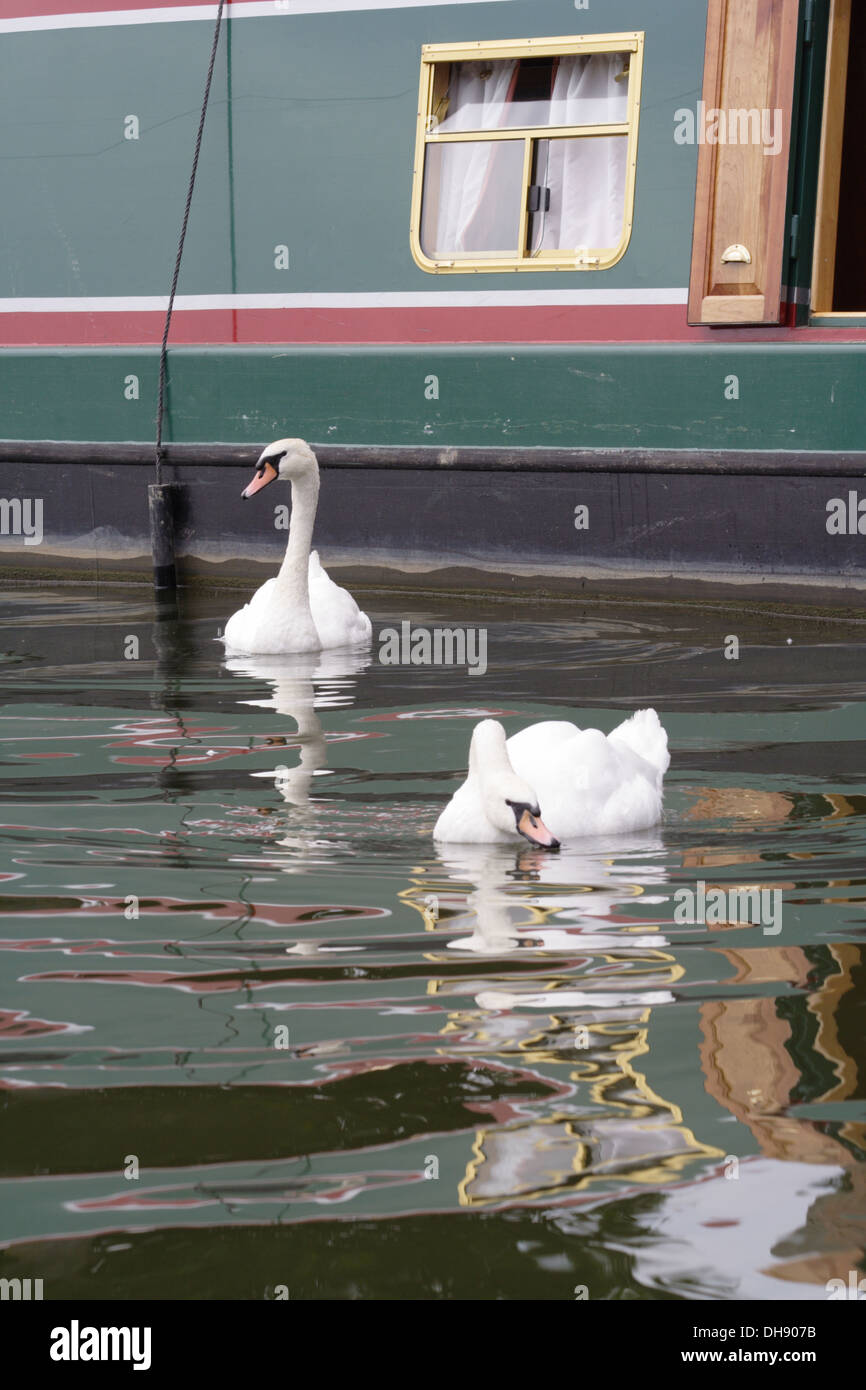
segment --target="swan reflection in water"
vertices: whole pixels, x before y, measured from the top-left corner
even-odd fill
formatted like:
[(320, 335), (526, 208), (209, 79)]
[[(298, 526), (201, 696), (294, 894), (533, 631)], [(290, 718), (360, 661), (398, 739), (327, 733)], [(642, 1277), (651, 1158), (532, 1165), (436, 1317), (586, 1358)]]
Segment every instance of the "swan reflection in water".
[[(529, 847), (516, 851), (496, 845), (451, 845), (438, 847), (438, 858), (449, 880), (472, 885), (464, 895), (465, 907), (449, 917), (448, 926), (458, 932), (447, 941), (447, 950), (495, 957), (518, 951), (580, 955), (586, 952), (655, 952), (669, 945), (666, 935), (645, 930), (623, 907), (632, 900), (651, 905), (667, 901), (668, 893), (646, 893), (643, 885), (663, 887), (666, 881), (665, 867), (658, 862), (664, 846), (656, 831), (628, 836), (603, 837), (564, 847), (554, 856)], [(670, 991), (591, 991), (556, 988), (556, 993), (521, 990), (482, 991), (477, 997), (479, 1007), (488, 1009), (610, 1007), (668, 1003), (673, 997)], [(469, 935), (460, 931), (465, 922)]]
[[(272, 690), (270, 697), (239, 700), (241, 704), (273, 711), (294, 721), (298, 731), (284, 740), (287, 754), (299, 757), (296, 766), (281, 757), (272, 769), (250, 774), (255, 778), (272, 782), (284, 803), (298, 813), (288, 815), (288, 832), (273, 843), (286, 849), (312, 853), (332, 843), (317, 836), (309, 814), (316, 799), (311, 796), (314, 778), (327, 776), (328, 744), (318, 714), (318, 710), (345, 707), (353, 702), (357, 676), (370, 664), (370, 651), (365, 649), (342, 649), (322, 652), (263, 656), (232, 656), (225, 659), (226, 669), (240, 677), (248, 677), (269, 684)], [(282, 859), (279, 866), (287, 872), (302, 873), (309, 864)]]

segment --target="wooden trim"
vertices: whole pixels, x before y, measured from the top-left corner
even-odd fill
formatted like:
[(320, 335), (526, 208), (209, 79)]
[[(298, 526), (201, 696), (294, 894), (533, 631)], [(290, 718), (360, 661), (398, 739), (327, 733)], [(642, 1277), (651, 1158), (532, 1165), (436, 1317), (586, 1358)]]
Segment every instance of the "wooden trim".
[(629, 122), (612, 122), (604, 125), (567, 126), (554, 125), (527, 127), (506, 126), (495, 129), (478, 128), (444, 133), (433, 131), (427, 137), (427, 145), (451, 143), (523, 139), (528, 137), (533, 139), (586, 138), (616, 136), (627, 137), (630, 133)]
[(704, 296), (701, 302), (701, 322), (715, 324), (746, 325), (762, 322), (766, 305), (764, 294), (710, 295)]
[(495, 41), (480, 41), (469, 43), (429, 44), (422, 46), (422, 61), (428, 63), (468, 61), (503, 58), (564, 56), (574, 53), (638, 52), (643, 36), (643, 31), (627, 31), (619, 33)]
[[(712, 157), (706, 157), (707, 146), (702, 146), (699, 153), (696, 189), (694, 230), (689, 295), (688, 320), (690, 324), (704, 322), (703, 313), (704, 288), (706, 284), (715, 207), (715, 163)], [(710, 0), (708, 13), (702, 98), (707, 107), (719, 107), (726, 12), (725, 0)]]
[(826, 314), (832, 312), (833, 305), (840, 190), (851, 17), (851, 0), (832, 0), (825, 78), (824, 114), (822, 126), (818, 183), (818, 211), (812, 281), (813, 285), (812, 314)]
[[(688, 322), (693, 325), (764, 324), (780, 323), (794, 80), (798, 39), (799, 0), (709, 0), (702, 101), (704, 113), (721, 112), (729, 130), (732, 113), (767, 115), (776, 133), (776, 111), (781, 112), (782, 134), (779, 152), (768, 154), (764, 140), (711, 142), (701, 137), (716, 135), (711, 125), (696, 132), (700, 140)], [(746, 245), (751, 257), (750, 263), (722, 262), (723, 251), (732, 244)]]
[(531, 177), (534, 141), (531, 137), (527, 135), (524, 145), (523, 176), (523, 186), (524, 192), (521, 207), (518, 238), (518, 254), (522, 259), (529, 254), (529, 249), (527, 244), (529, 223), (528, 198), (527, 194), (531, 181)]

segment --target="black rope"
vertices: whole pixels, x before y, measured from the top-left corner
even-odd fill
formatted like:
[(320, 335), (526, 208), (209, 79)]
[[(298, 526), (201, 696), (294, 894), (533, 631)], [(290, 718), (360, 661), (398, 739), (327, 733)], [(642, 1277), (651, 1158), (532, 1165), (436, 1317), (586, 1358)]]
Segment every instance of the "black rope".
[(215, 27), (189, 183), (166, 315), (160, 355), (159, 382), (156, 428), (156, 482), (161, 483), (161, 470), (164, 451), (162, 441), (167, 357), (167, 346), (175, 297), (197, 172), (199, 158), (220, 32), (225, 0), (219, 0)]

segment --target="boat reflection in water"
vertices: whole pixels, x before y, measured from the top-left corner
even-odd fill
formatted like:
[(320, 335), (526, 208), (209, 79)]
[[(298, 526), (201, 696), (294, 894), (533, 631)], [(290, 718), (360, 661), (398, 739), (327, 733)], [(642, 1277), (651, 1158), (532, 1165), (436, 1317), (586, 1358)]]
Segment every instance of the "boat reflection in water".
[[(825, 1298), (829, 1279), (848, 1280), (866, 1257), (866, 1172), (866, 1122), (850, 1115), (862, 1110), (862, 1024), (858, 1017), (858, 981), (863, 979), (864, 953), (859, 943), (735, 945), (733, 941), (712, 947), (729, 965), (728, 981), (738, 992), (700, 1005), (700, 1058), (707, 1091), (751, 1133), (756, 1151), (739, 1171), (748, 1178), (749, 1214), (732, 1213), (725, 1177), (713, 1176), (703, 1187), (700, 1203), (704, 1231), (713, 1232), (715, 1279), (708, 1279), (706, 1297), (735, 1286), (738, 1298)], [(866, 798), (832, 793), (783, 795), (754, 789), (702, 788), (692, 810), (695, 819), (743, 818), (767, 825), (803, 818), (807, 801), (818, 823), (838, 823), (864, 814)], [(679, 1192), (666, 1203), (665, 1232), (675, 1236), (680, 1253), (694, 1246), (695, 1196)], [(754, 855), (701, 846), (684, 855), (684, 866), (705, 870), (754, 863)], [(823, 878), (819, 862), (813, 872), (818, 904), (859, 901), (858, 880)], [(679, 1272), (668, 1247), (643, 1256), (644, 1273), (670, 1285)], [(748, 1218), (751, 1249), (763, 1239), (767, 1266), (749, 1273), (738, 1248), (737, 1232)], [(773, 879), (793, 903), (806, 902), (801, 863), (789, 881)], [(799, 861), (817, 856), (802, 848), (788, 858)], [(708, 1202), (717, 1210), (715, 1220), (707, 1215)]]
[[(722, 1158), (722, 1151), (697, 1140), (677, 1104), (656, 1093), (638, 1060), (648, 1052), (648, 1029), (653, 1008), (674, 1002), (673, 987), (682, 974), (665, 934), (651, 931), (627, 909), (629, 901), (664, 903), (666, 881), (657, 831), (641, 835), (594, 841), (550, 855), (527, 848), (514, 851), (498, 846), (450, 846), (439, 854), (442, 870), (436, 881), (441, 912), (452, 935), (444, 947), (450, 956), (465, 952), (487, 958), (492, 969), (485, 975), (431, 981), (431, 991), (452, 997), (471, 994), (474, 1008), (452, 1011), (446, 1030), (449, 1052), (472, 1050), (480, 1057), (540, 1078), (561, 1098), (541, 1117), (510, 1114), (505, 1123), (476, 1132), (472, 1157), (459, 1189), (461, 1204), (471, 1206), (562, 1197), (615, 1181), (654, 1185), (674, 1181), (688, 1163)], [(467, 893), (457, 891), (458, 882), (471, 885)], [(520, 960), (516, 973), (508, 957)], [(492, 966), (497, 957), (506, 968)]]
[[(707, 1091), (751, 1133), (756, 1151), (741, 1158), (729, 1154), (721, 1169), (667, 1193), (662, 1207), (645, 1217), (646, 1241), (636, 1253), (636, 1272), (641, 1280), (690, 1297), (803, 1300), (828, 1298), (828, 1281), (837, 1279), (847, 1290), (866, 1253), (864, 1228), (866, 1127), (861, 1120), (842, 1119), (844, 1104), (860, 1097), (857, 1065), (842, 1041), (857, 1005), (852, 974), (864, 967), (861, 947), (840, 945), (815, 949), (773, 946), (723, 950), (742, 993), (700, 1005), (700, 1058)], [(767, 996), (768, 986), (791, 985), (797, 993)], [(806, 1052), (808, 1071), (796, 1064)]]
[[(864, 968), (859, 944), (781, 945), (747, 923), (676, 926), (661, 835), (651, 833), (637, 841), (566, 849), (558, 855), (488, 846), (451, 847), (440, 855), (441, 870), (406, 895), (423, 910), (428, 928), (450, 936), (431, 960), (466, 955), (485, 958), (485, 974), (432, 980), (431, 991), (455, 999), (471, 994), (471, 1007), (453, 1009), (445, 1029), (448, 1052), (464, 1051), (558, 1084), (559, 1099), (539, 1117), (531, 1104), (512, 1107), (499, 1123), (478, 1129), (459, 1194), (463, 1206), (559, 1201), (568, 1205), (654, 1187), (659, 1199), (640, 1213), (641, 1239), (629, 1245), (639, 1281), (690, 1297), (826, 1299), (828, 1279), (847, 1283), (864, 1258), (866, 1126), (849, 1106), (863, 1095), (856, 1057), (856, 973)], [(727, 1137), (733, 1152), (706, 1141), (707, 1122), (691, 1124), (680, 1103), (658, 1092), (648, 1077), (671, 1073), (663, 1061), (652, 1067), (651, 1038), (667, 1006), (689, 998), (688, 945), (719, 957), (724, 997), (699, 1002), (697, 1047), (705, 1090), (738, 1125)], [(684, 869), (734, 868), (749, 863), (756, 882), (754, 851), (685, 848), (678, 857)], [(751, 791), (738, 801), (744, 817), (767, 824), (787, 819), (795, 801)], [(629, 913), (631, 902), (671, 904), (663, 933)], [(825, 808), (829, 820), (857, 811), (845, 798), (830, 797)], [(845, 882), (826, 880), (824, 903), (844, 898)], [(790, 894), (796, 883), (774, 875), (766, 865), (768, 882)], [(737, 803), (735, 788), (720, 793), (728, 817)], [(719, 811), (711, 790), (701, 801)]]

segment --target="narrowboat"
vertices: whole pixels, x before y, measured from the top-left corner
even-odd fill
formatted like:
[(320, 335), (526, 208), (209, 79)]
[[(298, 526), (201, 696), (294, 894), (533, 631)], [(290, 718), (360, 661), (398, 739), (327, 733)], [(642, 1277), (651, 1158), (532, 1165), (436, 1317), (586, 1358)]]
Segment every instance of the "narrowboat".
[[(404, 0), (2, 0), (0, 8), (0, 154), (4, 179), (0, 252), (0, 558), (5, 574), (149, 577), (148, 484), (166, 488), (182, 583), (230, 581), (272, 567), (284, 544), (276, 506), (239, 504), (250, 464), (267, 441), (290, 434), (312, 442), (324, 471), (316, 536), (324, 559), (350, 581), (418, 588), (706, 594), (857, 605), (866, 579), (866, 472), (861, 399), (866, 361), (866, 264), (862, 255), (866, 11), (847, 0)], [(167, 344), (163, 406), (158, 428), (161, 345), (201, 119), (201, 142)]]

